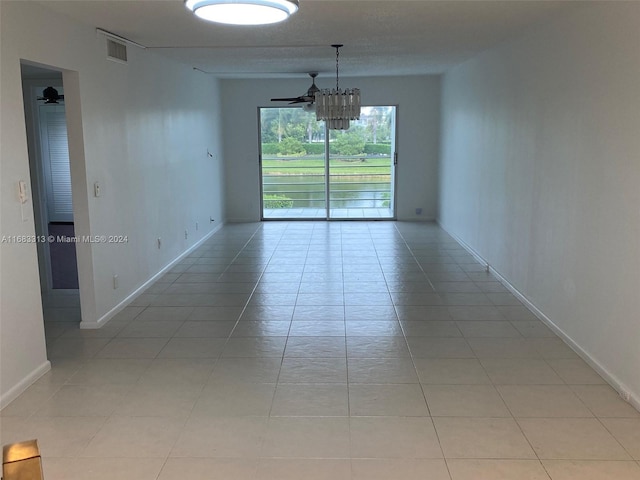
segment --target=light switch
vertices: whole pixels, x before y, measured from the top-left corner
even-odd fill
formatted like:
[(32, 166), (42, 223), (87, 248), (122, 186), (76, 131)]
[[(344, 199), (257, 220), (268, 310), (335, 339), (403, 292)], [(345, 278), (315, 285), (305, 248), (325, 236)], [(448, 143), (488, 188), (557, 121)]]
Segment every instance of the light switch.
[(99, 182), (95, 182), (94, 185), (94, 196), (96, 197), (100, 197), (101, 195), (101, 186)]
[(22, 180), (21, 179), (18, 183), (18, 193), (19, 199), (22, 204), (26, 203), (28, 200), (28, 195), (26, 182)]

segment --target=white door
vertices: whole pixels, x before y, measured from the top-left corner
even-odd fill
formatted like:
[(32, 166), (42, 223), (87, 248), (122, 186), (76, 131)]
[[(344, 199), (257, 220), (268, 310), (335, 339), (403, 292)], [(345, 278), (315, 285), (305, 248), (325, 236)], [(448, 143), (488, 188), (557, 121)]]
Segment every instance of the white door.
[(46, 199), (48, 218), (48, 222), (73, 222), (73, 212), (70, 169), (65, 109), (64, 105), (39, 105), (40, 138), (41, 142), (44, 180), (46, 192)]

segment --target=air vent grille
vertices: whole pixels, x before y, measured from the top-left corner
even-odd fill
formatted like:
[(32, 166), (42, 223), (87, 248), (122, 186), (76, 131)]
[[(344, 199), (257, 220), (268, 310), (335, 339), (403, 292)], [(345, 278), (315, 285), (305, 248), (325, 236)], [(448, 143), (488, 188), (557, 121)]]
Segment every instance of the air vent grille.
[(123, 63), (127, 63), (127, 48), (126, 44), (115, 41), (107, 37), (107, 59)]

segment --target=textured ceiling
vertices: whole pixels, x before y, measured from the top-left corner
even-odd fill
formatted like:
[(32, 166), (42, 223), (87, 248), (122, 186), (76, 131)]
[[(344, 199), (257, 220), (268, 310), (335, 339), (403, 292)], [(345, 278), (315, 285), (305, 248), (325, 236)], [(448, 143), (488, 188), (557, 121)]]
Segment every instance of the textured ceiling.
[(529, 27), (568, 10), (582, 7), (586, 2), (545, 0), (541, 1), (511, 1), (355, 0), (300, 0), (300, 10), (285, 23), (258, 27), (237, 27), (217, 25), (200, 20), (185, 8), (182, 0), (73, 0), (69, 1), (48, 0), (39, 2), (45, 7), (69, 16), (83, 23), (110, 31), (151, 48), (158, 53), (213, 74), (225, 77), (260, 77), (299, 76), (305, 72), (318, 71), (324, 76), (335, 74), (335, 51), (329, 46), (334, 43), (344, 43), (340, 59), (341, 76), (409, 75), (438, 73), (516, 35)]

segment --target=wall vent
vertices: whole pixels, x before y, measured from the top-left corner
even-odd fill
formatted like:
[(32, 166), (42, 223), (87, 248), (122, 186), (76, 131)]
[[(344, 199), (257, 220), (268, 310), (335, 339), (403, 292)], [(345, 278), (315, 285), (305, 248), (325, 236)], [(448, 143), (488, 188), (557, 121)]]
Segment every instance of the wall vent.
[(107, 46), (107, 59), (121, 63), (127, 63), (127, 48), (126, 44), (116, 41), (110, 38), (106, 38)]

